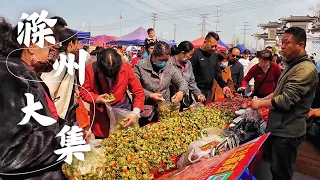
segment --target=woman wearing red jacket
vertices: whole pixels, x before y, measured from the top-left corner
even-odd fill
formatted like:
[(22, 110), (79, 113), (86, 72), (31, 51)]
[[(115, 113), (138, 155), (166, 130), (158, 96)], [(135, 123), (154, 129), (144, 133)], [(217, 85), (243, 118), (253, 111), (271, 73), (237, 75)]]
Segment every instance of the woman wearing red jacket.
[(242, 87), (239, 88), (238, 91), (244, 91), (249, 81), (250, 81), (253, 77), (255, 81), (254, 88), (254, 96), (256, 96), (259, 98), (263, 98), (267, 96), (273, 92), (276, 86), (278, 80), (281, 74), (281, 71), (279, 67), (276, 63), (272, 62), (272, 53), (268, 50), (262, 50), (259, 59), (259, 63), (253, 66), (249, 71), (242, 81)]
[[(95, 136), (99, 138), (109, 137), (109, 132), (110, 124), (106, 109), (104, 105), (105, 103), (109, 103), (113, 107), (124, 108), (132, 111), (127, 118), (127, 124), (124, 126), (127, 127), (137, 122), (140, 116), (140, 112), (144, 107), (144, 91), (139, 81), (136, 77), (132, 69), (131, 65), (122, 61), (120, 56), (117, 51), (111, 48), (102, 50), (98, 55), (97, 61), (87, 66), (85, 72), (85, 81), (80, 91), (80, 95), (82, 99), (90, 104), (90, 119), (92, 123), (94, 110), (93, 104), (96, 102), (94, 122), (92, 127), (92, 131)], [(133, 101), (133, 108), (125, 91), (129, 88), (132, 93), (134, 98)], [(113, 94), (115, 98), (112, 102), (105, 99), (107, 94)]]

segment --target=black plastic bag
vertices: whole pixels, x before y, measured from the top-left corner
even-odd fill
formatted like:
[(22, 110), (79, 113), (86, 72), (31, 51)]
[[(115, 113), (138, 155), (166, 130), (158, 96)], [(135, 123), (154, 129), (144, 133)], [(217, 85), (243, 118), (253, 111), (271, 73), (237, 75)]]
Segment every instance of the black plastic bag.
[(230, 131), (234, 133), (238, 138), (240, 141), (240, 145), (250, 141), (264, 134), (265, 126), (264, 122), (261, 120), (253, 121), (247, 120), (243, 120), (240, 122), (235, 126), (231, 128), (228, 128), (227, 130), (230, 134)]
[(307, 131), (306, 136), (309, 141), (320, 151), (320, 140), (319, 142), (320, 136), (320, 117), (311, 116), (308, 120), (307, 123)]

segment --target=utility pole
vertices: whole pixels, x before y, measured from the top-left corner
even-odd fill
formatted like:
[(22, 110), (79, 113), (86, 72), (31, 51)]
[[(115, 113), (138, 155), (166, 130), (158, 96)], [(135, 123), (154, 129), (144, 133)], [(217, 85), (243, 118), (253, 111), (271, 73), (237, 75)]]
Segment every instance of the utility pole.
[[(88, 25), (88, 29), (91, 37), (91, 26), (89, 21)], [(88, 42), (89, 44), (89, 48), (90, 46), (90, 38)]]
[(174, 40), (176, 40), (176, 33), (177, 29), (176, 28), (176, 24), (174, 24), (174, 30), (173, 28), (174, 34)]
[(248, 34), (247, 31), (252, 29), (248, 29), (246, 28), (252, 25), (248, 24), (251, 22), (244, 22), (243, 27), (245, 27), (241, 30), (243, 30), (243, 36), (244, 34), (243, 41), (243, 45), (245, 45), (246, 41), (245, 42), (246, 36)]
[(203, 21), (199, 24), (197, 25), (201, 26), (201, 29), (199, 31), (201, 32), (201, 36), (204, 37), (206, 33), (207, 29), (206, 28), (207, 22), (206, 21), (208, 17), (209, 14), (200, 14), (200, 19)]
[(120, 37), (122, 34), (122, 14), (120, 10)]
[(156, 17), (156, 13), (152, 13), (152, 18), (153, 24), (153, 28), (155, 31), (155, 27)]
[(219, 22), (219, 17), (220, 17), (222, 16), (218, 13), (222, 12), (219, 10), (220, 6), (216, 6), (217, 10), (216, 8), (216, 15), (213, 17), (216, 17), (216, 21), (212, 21), (216, 23), (216, 33), (219, 34), (219, 32), (222, 32), (218, 30), (220, 29), (218, 28), (219, 24), (220, 20)]

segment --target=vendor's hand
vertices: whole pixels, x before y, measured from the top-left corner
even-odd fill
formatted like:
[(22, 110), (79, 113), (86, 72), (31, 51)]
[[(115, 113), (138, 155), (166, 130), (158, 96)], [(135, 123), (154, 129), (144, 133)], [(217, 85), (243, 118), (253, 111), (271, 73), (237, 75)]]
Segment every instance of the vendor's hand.
[(109, 94), (106, 93), (101, 95), (96, 99), (96, 102), (100, 104), (104, 104), (108, 103), (108, 104), (114, 101), (115, 100), (108, 100), (104, 98)]
[(198, 102), (202, 102), (202, 103), (206, 101), (206, 99), (204, 95), (203, 94), (199, 94), (197, 97)]
[(183, 96), (184, 96), (182, 91), (180, 91), (176, 93), (172, 98), (172, 103), (175, 104), (179, 103), (183, 98)]
[(254, 91), (254, 86), (250, 86), (250, 91)]
[(261, 100), (259, 99), (252, 99), (251, 103), (250, 101), (250, 106), (253, 110), (258, 109), (262, 107), (261, 104)]
[(226, 87), (223, 88), (223, 93), (224, 95), (231, 94), (232, 94), (230, 88), (226, 86)]
[(239, 87), (237, 91), (240, 92), (245, 91), (246, 88), (244, 87)]
[(133, 112), (131, 112), (125, 119), (126, 123), (127, 122), (123, 127), (123, 128), (127, 128), (137, 123), (139, 118), (137, 114)]
[(160, 102), (163, 101), (163, 95), (159, 93), (151, 93), (149, 97), (151, 99), (156, 102)]

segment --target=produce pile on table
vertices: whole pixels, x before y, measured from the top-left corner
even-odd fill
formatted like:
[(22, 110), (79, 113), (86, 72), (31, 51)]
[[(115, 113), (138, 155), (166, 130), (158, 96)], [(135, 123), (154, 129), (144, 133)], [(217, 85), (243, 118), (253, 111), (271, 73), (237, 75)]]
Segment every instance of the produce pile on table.
[(228, 112), (232, 112), (232, 113), (242, 108), (247, 108), (242, 106), (247, 106), (246, 104), (247, 99), (246, 99), (242, 96), (239, 94), (235, 94), (235, 96), (231, 99), (227, 99), (224, 101), (211, 103), (207, 105), (207, 106), (211, 108)]
[[(98, 165), (85, 173), (82, 171), (80, 176), (78, 169), (83, 168), (81, 166), (73, 162), (71, 165), (64, 163), (63, 171), (68, 178), (73, 177), (73, 179), (152, 179), (160, 173), (172, 169), (176, 168), (176, 161), (178, 160), (173, 158), (182, 155), (187, 150), (190, 143), (198, 139), (202, 129), (211, 127), (224, 128), (226, 124), (233, 120), (234, 117), (232, 113), (215, 110), (204, 106), (172, 115), (163, 113), (161, 120), (157, 123), (140, 128), (136, 126), (127, 130), (120, 131), (116, 131), (103, 141), (101, 145), (105, 150), (104, 155), (106, 159), (101, 165)], [(86, 160), (86, 152), (85, 154), (85, 163), (90, 164), (91, 162)], [(102, 158), (98, 156), (96, 158)]]

